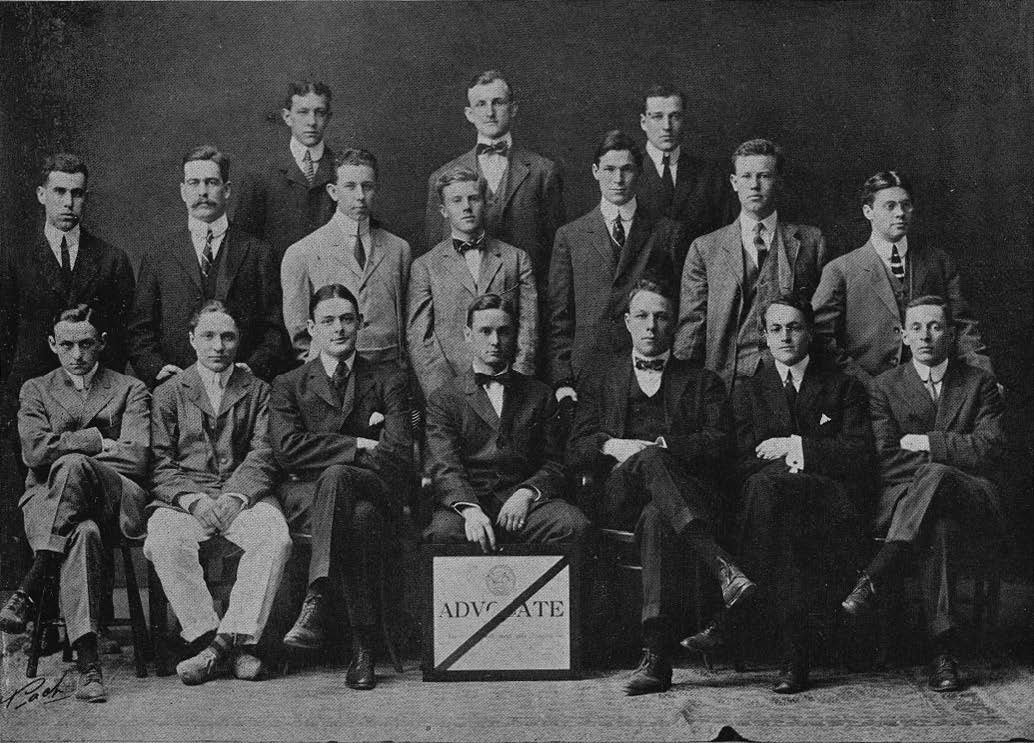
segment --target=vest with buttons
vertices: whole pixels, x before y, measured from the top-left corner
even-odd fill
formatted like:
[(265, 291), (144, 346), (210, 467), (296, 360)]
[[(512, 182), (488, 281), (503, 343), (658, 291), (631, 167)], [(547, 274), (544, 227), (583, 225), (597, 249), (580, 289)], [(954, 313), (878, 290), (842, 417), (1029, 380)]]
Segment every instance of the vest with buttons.
[(668, 433), (668, 425), (665, 412), (664, 399), (664, 383), (653, 397), (647, 396), (640, 387), (634, 372), (631, 377), (628, 402), (626, 414), (624, 438), (652, 441), (658, 437)]
[(735, 377), (747, 377), (755, 374), (761, 362), (761, 355), (766, 347), (764, 337), (761, 331), (760, 311), (769, 301), (780, 293), (778, 267), (782, 246), (781, 237), (777, 225), (775, 237), (771, 240), (767, 257), (759, 272), (755, 273), (751, 259), (744, 249), (743, 256), (744, 266), (743, 293), (737, 338), (736, 367)]
[[(227, 233), (224, 233), (220, 247), (215, 256), (209, 271), (207, 277), (202, 277), (201, 282), (203, 297), (205, 301), (218, 298), (216, 294), (219, 283), (219, 277), (225, 273), (225, 256), (228, 243), (227, 239)], [(198, 271), (200, 277), (200, 264), (198, 264)]]
[[(485, 227), (488, 234), (494, 236), (502, 234), (500, 228), (503, 219), (508, 192), (510, 168), (509, 160), (500, 181), (498, 191), (492, 192), (490, 188), (486, 188), (486, 200), (484, 217)], [(482, 178), (484, 174), (481, 168), (478, 159), (478, 171)]]

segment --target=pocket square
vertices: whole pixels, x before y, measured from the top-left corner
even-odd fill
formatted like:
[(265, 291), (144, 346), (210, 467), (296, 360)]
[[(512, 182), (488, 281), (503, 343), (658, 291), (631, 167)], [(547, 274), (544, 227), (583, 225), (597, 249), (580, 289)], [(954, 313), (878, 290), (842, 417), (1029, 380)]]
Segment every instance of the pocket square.
[(820, 425), (824, 425), (832, 420), (830, 417), (823, 413), (820, 418)]
[(384, 422), (385, 418), (383, 414), (375, 411), (371, 414), (368, 425), (370, 427), (376, 427)]

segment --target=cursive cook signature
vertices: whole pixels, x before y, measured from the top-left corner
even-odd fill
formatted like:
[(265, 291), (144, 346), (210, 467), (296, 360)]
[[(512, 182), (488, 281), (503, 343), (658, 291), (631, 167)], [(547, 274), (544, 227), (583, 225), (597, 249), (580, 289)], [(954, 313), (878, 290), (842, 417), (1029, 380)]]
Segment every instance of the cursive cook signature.
[(74, 690), (64, 688), (63, 685), (69, 672), (66, 670), (55, 682), (43, 677), (35, 678), (14, 691), (10, 696), (0, 697), (0, 706), (4, 709), (19, 709), (27, 705), (38, 703), (47, 704), (71, 697)]

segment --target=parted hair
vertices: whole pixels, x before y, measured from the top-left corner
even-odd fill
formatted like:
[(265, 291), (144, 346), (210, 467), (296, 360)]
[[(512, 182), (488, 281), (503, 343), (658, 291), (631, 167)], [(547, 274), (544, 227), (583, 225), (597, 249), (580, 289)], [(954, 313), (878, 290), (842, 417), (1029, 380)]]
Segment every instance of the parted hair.
[(637, 167), (641, 170), (643, 161), (643, 152), (635, 138), (621, 130), (610, 130), (603, 137), (594, 154), (594, 163), (598, 165), (602, 157), (609, 151), (629, 151)]
[(490, 293), (479, 296), (474, 299), (468, 307), (466, 324), (468, 328), (472, 328), (474, 315), (478, 311), (497, 309), (501, 310), (509, 315), (512, 321), (516, 316), (512, 303), (499, 295)]
[(373, 169), (375, 180), (379, 174), (377, 159), (373, 153), (367, 150), (360, 148), (348, 148), (335, 156), (334, 165), (333, 182), (337, 183), (338, 175), (338, 169), (345, 165), (363, 166), (367, 166)]
[(737, 147), (731, 157), (732, 169), (735, 173), (737, 158), (751, 156), (771, 156), (775, 158), (776, 169), (777, 173), (782, 174), (784, 165), (784, 153), (781, 147), (775, 143), (767, 139), (761, 138), (756, 138), (744, 142)]
[(218, 165), (221, 177), (224, 183), (229, 182), (230, 170), (230, 161), (229, 157), (212, 145), (206, 144), (194, 147), (183, 156), (183, 164), (194, 161), (204, 161), (206, 160), (214, 162)]
[(330, 299), (337, 298), (344, 299), (352, 304), (357, 314), (359, 313), (359, 307), (358, 302), (354, 294), (346, 287), (340, 284), (329, 284), (321, 287), (312, 295), (309, 305), (309, 315), (310, 319), (315, 319), (315, 311), (318, 305), (323, 301)]
[(224, 314), (232, 319), (239, 329), (240, 324), (237, 318), (222, 301), (215, 299), (207, 299), (194, 309), (188, 321), (188, 326), (191, 331), (195, 330), (202, 316), (206, 314), (217, 313)]
[(458, 166), (448, 170), (438, 177), (435, 187), (439, 201), (444, 203), (444, 198), (443, 196), (444, 188), (453, 183), (470, 182), (476, 182), (480, 193), (483, 198), (485, 197), (487, 188), (487, 181), (477, 173), (470, 169), (462, 166)]
[(909, 308), (924, 306), (938, 306), (942, 308), (945, 316), (945, 322), (948, 327), (953, 326), (953, 316), (951, 311), (951, 307), (947, 299), (939, 295), (921, 295), (910, 300), (906, 306), (906, 313)]
[(51, 328), (51, 334), (58, 323), (63, 322), (77, 323), (78, 322), (86, 322), (93, 326), (97, 332), (98, 338), (105, 330), (104, 320), (101, 313), (86, 303), (79, 303), (77, 305), (65, 308), (55, 314), (52, 319)]
[(677, 299), (671, 287), (669, 282), (665, 281), (660, 277), (651, 273), (637, 280), (628, 293), (628, 303), (630, 304), (636, 295), (642, 292), (649, 292), (662, 297), (677, 305)]
[(329, 108), (332, 98), (332, 93), (330, 88), (326, 84), (321, 81), (306, 80), (298, 80), (288, 83), (287, 90), (283, 104), (284, 109), (290, 110), (292, 105), (292, 100), (294, 96), (302, 97), (310, 93), (322, 96), (326, 99)]
[(513, 87), (509, 81), (499, 69), (489, 69), (474, 74), (469, 80), (466, 87), (467, 92), (476, 86), (488, 84), (497, 80), (502, 81), (506, 86), (508, 94), (508, 99), (511, 103), (516, 102), (517, 98)]
[(863, 204), (873, 205), (876, 193), (887, 188), (900, 187), (912, 195), (912, 186), (908, 179), (897, 171), (890, 170), (879, 172), (867, 179), (860, 190), (859, 198)]
[(648, 99), (653, 98), (659, 98), (678, 97), (684, 109), (686, 105), (686, 100), (685, 95), (682, 91), (667, 83), (654, 83), (647, 88), (642, 97), (642, 113), (646, 112)]
[(814, 310), (810, 303), (791, 293), (783, 293), (768, 301), (764, 307), (758, 318), (763, 332), (767, 329), (767, 312), (771, 307), (776, 305), (790, 307), (800, 312), (807, 327), (811, 330), (814, 328)]
[(83, 173), (84, 179), (88, 180), (88, 169), (84, 161), (76, 155), (69, 153), (56, 153), (46, 157), (43, 162), (40, 172), (40, 185), (45, 186), (51, 172), (61, 172), (70, 174)]

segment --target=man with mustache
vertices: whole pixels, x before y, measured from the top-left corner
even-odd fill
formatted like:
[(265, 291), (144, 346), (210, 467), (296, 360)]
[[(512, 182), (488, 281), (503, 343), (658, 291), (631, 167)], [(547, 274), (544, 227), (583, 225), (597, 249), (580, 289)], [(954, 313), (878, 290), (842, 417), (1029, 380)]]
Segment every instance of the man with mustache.
[(195, 308), (212, 299), (220, 300), (238, 320), (240, 343), (238, 357), (256, 376), (269, 381), (284, 361), (284, 335), (281, 320), (281, 293), (275, 258), (269, 246), (228, 222), (226, 212), (230, 189), (230, 159), (211, 145), (201, 145), (185, 153), (180, 194), (187, 211), (186, 229), (180, 228), (158, 241), (142, 261), (130, 330), (130, 356), (135, 372), (152, 388), (195, 362), (197, 357), (184, 331)]

